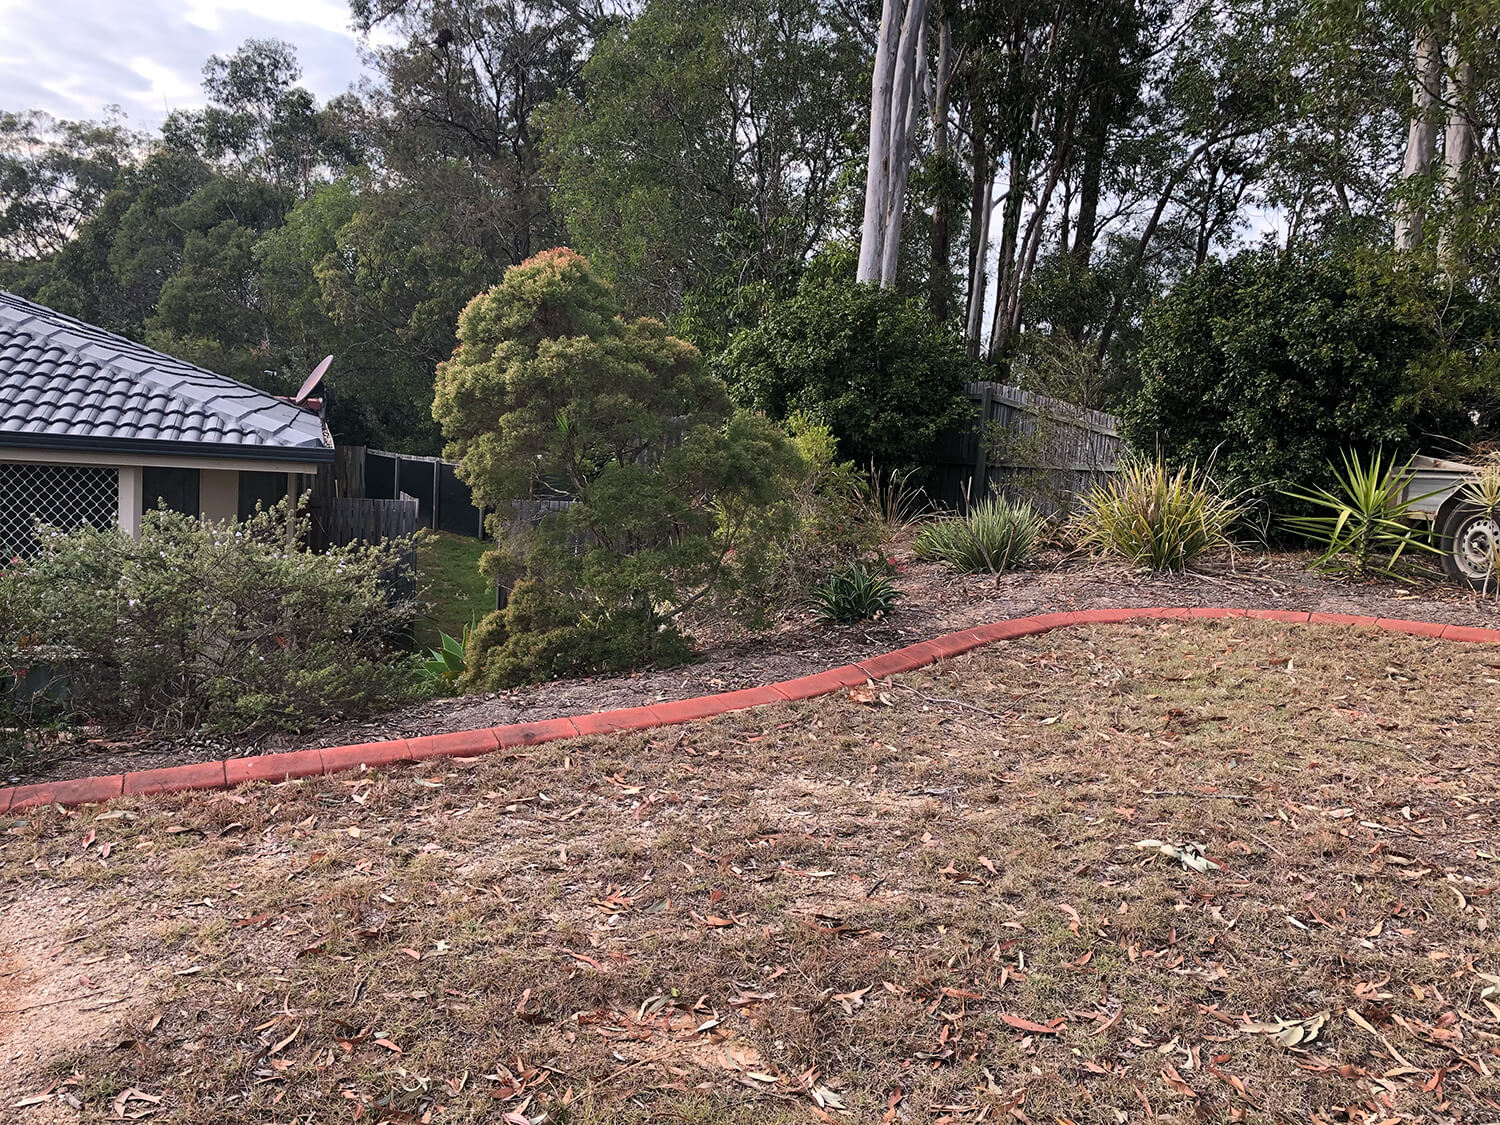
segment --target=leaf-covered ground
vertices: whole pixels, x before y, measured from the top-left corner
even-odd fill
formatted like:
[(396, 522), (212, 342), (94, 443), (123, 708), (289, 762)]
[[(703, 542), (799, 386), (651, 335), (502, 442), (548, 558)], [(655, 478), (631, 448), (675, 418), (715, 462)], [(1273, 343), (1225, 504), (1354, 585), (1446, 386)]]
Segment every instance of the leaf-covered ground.
[(15, 1120), (571, 1122), (1105, 1122), (1143, 1121), (1484, 1122), (1500, 1120), (1500, 955), (1493, 894), (1500, 878), (1500, 650), (1363, 631), (1226, 623), (1156, 622), (1067, 631), (1003, 645), (850, 694), (657, 731), (549, 744), (533, 752), (272, 787), (0, 818), (0, 1089)]

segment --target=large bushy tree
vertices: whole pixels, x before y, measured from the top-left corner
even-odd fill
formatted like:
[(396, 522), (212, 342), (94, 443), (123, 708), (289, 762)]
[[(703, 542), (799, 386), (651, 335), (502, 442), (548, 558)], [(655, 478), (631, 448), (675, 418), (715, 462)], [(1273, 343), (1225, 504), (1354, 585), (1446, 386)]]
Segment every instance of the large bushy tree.
[(1212, 463), (1223, 484), (1275, 501), (1278, 488), (1307, 488), (1325, 482), (1330, 466), (1345, 449), (1410, 453), (1427, 444), (1453, 448), (1475, 428), (1470, 411), (1491, 426), (1500, 402), (1500, 316), (1470, 293), (1435, 281), (1411, 264), (1371, 255), (1351, 257), (1257, 251), (1207, 263), (1150, 308), (1139, 353), (1140, 389), (1125, 410), (1128, 440), (1139, 450), (1159, 449), (1170, 461)]
[(743, 403), (781, 420), (801, 413), (827, 426), (837, 439), (840, 456), (861, 465), (904, 469), (922, 464), (940, 435), (968, 419), (973, 411), (963, 393), (967, 380), (983, 377), (983, 367), (965, 356), (961, 339), (949, 326), (935, 323), (921, 302), (891, 289), (853, 282), (837, 264), (827, 263), (810, 273), (793, 296), (770, 303), (757, 326), (740, 331), (715, 363)]
[(543, 117), (548, 169), (569, 240), (615, 281), (628, 308), (657, 316), (675, 315), (688, 299), (697, 325), (713, 337), (736, 318), (728, 297), (737, 287), (766, 282), (774, 291), (788, 291), (813, 253), (836, 225), (844, 178), (858, 155), (859, 91), (866, 53), (842, 6), (825, 0), (755, 0), (729, 5), (701, 0), (648, 0), (633, 20), (615, 25), (595, 44), (575, 89), (564, 91)]
[(787, 487), (801, 472), (800, 458), (782, 433), (761, 418), (733, 413), (725, 384), (703, 370), (698, 351), (653, 320), (622, 318), (615, 294), (581, 255), (559, 248), (510, 269), (501, 284), (471, 301), (460, 319), (457, 350), (439, 369), (434, 412), (477, 502), (494, 511), (497, 532), (513, 518), (513, 501), (534, 495), (565, 496), (572, 505), (543, 519), (535, 531), (492, 552), (487, 565), (511, 593), (507, 608), (486, 618), (470, 641), (470, 683), (489, 686), (549, 678), (572, 671), (603, 671), (680, 658), (686, 649), (678, 621), (685, 609), (723, 593), (765, 545)]

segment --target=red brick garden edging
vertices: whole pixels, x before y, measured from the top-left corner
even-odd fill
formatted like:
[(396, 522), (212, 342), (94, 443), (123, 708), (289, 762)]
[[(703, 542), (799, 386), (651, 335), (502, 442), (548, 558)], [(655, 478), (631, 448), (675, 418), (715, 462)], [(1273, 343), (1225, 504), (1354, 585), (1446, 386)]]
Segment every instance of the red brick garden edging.
[(500, 750), (579, 736), (642, 729), (699, 719), (767, 704), (811, 698), (916, 669), (995, 641), (1031, 636), (1072, 625), (1117, 623), (1140, 618), (1193, 619), (1252, 618), (1286, 622), (1374, 627), (1407, 634), (1468, 642), (1500, 642), (1500, 630), (1407, 620), (1338, 614), (1231, 608), (1152, 608), (1090, 610), (1028, 616), (955, 632), (828, 671), (761, 687), (640, 707), (392, 741), (255, 756), (0, 789), (0, 814), (51, 804), (69, 806), (103, 801), (122, 796), (225, 788), (252, 781), (277, 782), (371, 766), (382, 766), (441, 757), (472, 757)]

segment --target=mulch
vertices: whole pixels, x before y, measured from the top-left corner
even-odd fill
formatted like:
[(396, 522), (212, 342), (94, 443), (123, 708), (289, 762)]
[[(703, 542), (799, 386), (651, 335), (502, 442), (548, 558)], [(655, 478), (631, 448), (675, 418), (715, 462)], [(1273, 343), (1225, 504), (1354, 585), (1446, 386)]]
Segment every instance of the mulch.
[(998, 577), (960, 575), (941, 565), (917, 562), (901, 550), (896, 584), (903, 594), (897, 611), (887, 619), (851, 627), (824, 627), (805, 614), (786, 619), (768, 632), (750, 634), (738, 628), (705, 626), (696, 630), (700, 658), (691, 665), (624, 675), (563, 680), (496, 693), (430, 700), (371, 717), (329, 720), (302, 734), (271, 733), (239, 739), (196, 735), (163, 739), (148, 732), (117, 731), (59, 746), (60, 753), (12, 784), (148, 769), (244, 755), (414, 737), (642, 705), (752, 687), (814, 673), (958, 629), (1017, 616), (1092, 608), (1230, 606), (1412, 618), (1449, 624), (1500, 627), (1500, 604), (1471, 590), (1437, 583), (1407, 584), (1389, 580), (1349, 581), (1308, 572), (1306, 553), (1233, 554), (1181, 575), (1140, 574), (1113, 563), (1070, 555), (1044, 555), (1036, 566)]

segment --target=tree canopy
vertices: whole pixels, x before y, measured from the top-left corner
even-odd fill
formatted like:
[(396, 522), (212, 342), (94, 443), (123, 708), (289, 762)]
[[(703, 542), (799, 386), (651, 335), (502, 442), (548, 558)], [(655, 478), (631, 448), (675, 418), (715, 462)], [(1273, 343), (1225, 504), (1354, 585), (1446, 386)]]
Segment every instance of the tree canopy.
[[(0, 112), (0, 284), (271, 390), (289, 390), (324, 353), (338, 356), (327, 385), (336, 437), (434, 453), (441, 439), (429, 418), (435, 368), (454, 351), (459, 312), (516, 266), (544, 250), (569, 245), (589, 256), (624, 311), (659, 318), (716, 363), (743, 331), (793, 323), (814, 263), (832, 261), (896, 294), (887, 314), (931, 341), (954, 339), (994, 377), (1120, 409), (1137, 393), (1152, 303), (1221, 262), (1265, 245), (1300, 262), (1375, 254), (1482, 304), (1493, 300), (1499, 271), (1500, 41), (1490, 0), (1434, 5), (1340, 0), (890, 0), (853, 6), (840, 0), (637, 0), (351, 0), (351, 25), (366, 38), (367, 74), (359, 87), (320, 103), (304, 85), (294, 44), (256, 39), (204, 63), (201, 108), (172, 113), (158, 131), (135, 130), (117, 114), (69, 122), (21, 105)], [(931, 333), (904, 317), (909, 306), (931, 319)]]

